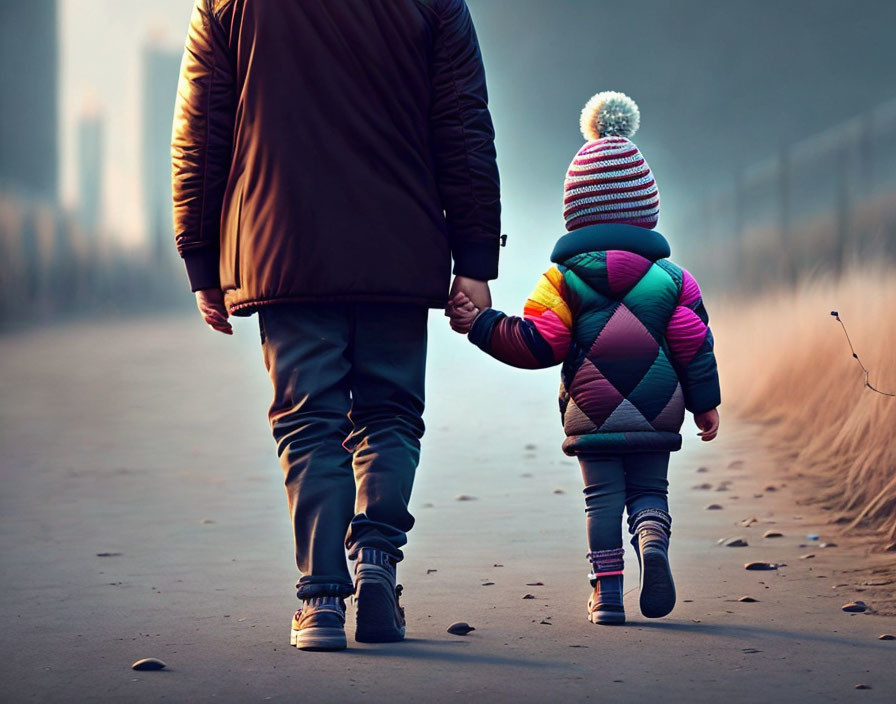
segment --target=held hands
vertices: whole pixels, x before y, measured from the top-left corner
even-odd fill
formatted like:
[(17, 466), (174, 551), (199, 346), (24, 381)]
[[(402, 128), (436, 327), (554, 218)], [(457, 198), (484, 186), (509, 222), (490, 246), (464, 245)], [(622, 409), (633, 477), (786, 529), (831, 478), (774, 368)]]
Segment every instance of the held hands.
[(459, 291), (448, 303), (445, 314), (449, 319), (450, 326), (455, 331), (462, 334), (468, 334), (474, 322), (480, 311), (467, 296), (467, 295)]
[(468, 333), (480, 310), (491, 307), (491, 297), (488, 282), (461, 276), (456, 276), (451, 286), (450, 297), (445, 314), (449, 319), (452, 329), (459, 333), (464, 334)]
[(695, 424), (703, 431), (698, 434), (702, 441), (711, 441), (716, 437), (718, 432), (720, 423), (719, 416), (717, 409), (713, 409), (694, 415)]
[(206, 323), (212, 328), (224, 334), (231, 335), (234, 333), (231, 325), (228, 321), (229, 314), (225, 305), (223, 293), (220, 289), (203, 289), (195, 292), (197, 304), (198, 308)]
[(452, 299), (459, 293), (465, 294), (473, 303), (477, 307), (482, 310), (492, 306), (490, 291), (488, 282), (461, 276), (456, 276), (452, 283), (449, 298)]

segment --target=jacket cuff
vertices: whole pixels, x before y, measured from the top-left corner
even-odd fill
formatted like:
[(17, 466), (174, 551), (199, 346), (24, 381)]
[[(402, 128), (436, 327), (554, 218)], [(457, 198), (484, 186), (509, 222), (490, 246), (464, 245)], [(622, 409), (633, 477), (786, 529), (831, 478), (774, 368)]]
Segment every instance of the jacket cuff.
[(490, 308), (486, 308), (479, 313), (474, 322), (468, 334), (469, 341), (485, 352), (489, 353), (492, 334), (495, 326), (501, 318), (506, 317), (503, 312)]
[(498, 278), (498, 267), (500, 238), (496, 235), (494, 239), (466, 241), (459, 243), (455, 243), (452, 247), (452, 254), (454, 261), (453, 273), (457, 276), (461, 276), (482, 281), (492, 280)]
[(686, 406), (689, 411), (694, 414), (702, 413), (713, 409), (719, 406), (721, 402), (718, 378), (716, 378), (690, 386), (686, 395)]
[(218, 252), (211, 248), (206, 247), (199, 249), (187, 251), (182, 254), (191, 288), (193, 292), (204, 289), (220, 289), (219, 259)]

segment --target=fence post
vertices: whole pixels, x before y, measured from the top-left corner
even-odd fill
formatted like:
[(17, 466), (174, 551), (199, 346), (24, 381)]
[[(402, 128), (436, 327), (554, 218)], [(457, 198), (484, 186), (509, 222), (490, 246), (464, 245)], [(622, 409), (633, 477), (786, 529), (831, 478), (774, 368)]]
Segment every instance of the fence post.
[(873, 194), (877, 185), (877, 177), (875, 170), (875, 111), (871, 110), (863, 118), (861, 122), (859, 142), (860, 158), (860, 171), (863, 177), (863, 195), (867, 197)]
[[(877, 188), (878, 184), (876, 169), (875, 139), (876, 135), (876, 111), (872, 110), (866, 113), (861, 120), (858, 139), (858, 160), (857, 169), (859, 173), (858, 185), (862, 189), (858, 197), (876, 205)], [(863, 255), (880, 256), (886, 252), (883, 239), (884, 224), (873, 214), (870, 220), (867, 213), (863, 213), (861, 218), (855, 218), (860, 221), (858, 237), (860, 241), (859, 252)]]
[(781, 150), (779, 158), (779, 181), (778, 185), (779, 205), (779, 271), (786, 283), (791, 284), (796, 280), (795, 261), (791, 239), (791, 157), (789, 148), (785, 146)]
[(739, 273), (737, 277), (740, 288), (745, 289), (750, 287), (754, 282), (753, 260), (748, 251), (744, 235), (745, 221), (746, 217), (745, 210), (745, 195), (744, 176), (742, 171), (738, 170), (735, 174), (732, 195), (733, 227), (733, 235), (734, 245), (732, 249), (736, 254), (732, 263)]
[(849, 158), (850, 158), (849, 139), (848, 134), (843, 134), (837, 152), (835, 167), (836, 179), (835, 207), (836, 229), (836, 253), (835, 270), (838, 275), (842, 275), (845, 270), (850, 252), (850, 239), (849, 235), (850, 225)]

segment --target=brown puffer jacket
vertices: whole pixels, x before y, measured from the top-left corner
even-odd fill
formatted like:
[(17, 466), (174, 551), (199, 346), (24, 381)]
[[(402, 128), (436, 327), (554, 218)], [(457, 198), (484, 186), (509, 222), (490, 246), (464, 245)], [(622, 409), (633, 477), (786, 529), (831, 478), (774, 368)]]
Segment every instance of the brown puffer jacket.
[(172, 138), (174, 221), (177, 247), (185, 262), (193, 290), (221, 287), (231, 313), (247, 316), (260, 304), (282, 301), (360, 300), (413, 302), (439, 308), (445, 304), (453, 255), (455, 274), (485, 280), (497, 277), (500, 220), (499, 183), (483, 66), (474, 28), (464, 0), (196, 0), (183, 59)]

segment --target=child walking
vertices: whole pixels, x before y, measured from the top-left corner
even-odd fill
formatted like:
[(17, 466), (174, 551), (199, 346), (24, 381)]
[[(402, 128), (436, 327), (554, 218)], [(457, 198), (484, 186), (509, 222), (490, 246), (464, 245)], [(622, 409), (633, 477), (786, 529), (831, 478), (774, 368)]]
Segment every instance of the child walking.
[(669, 244), (654, 228), (659, 214), (659, 191), (646, 160), (631, 139), (640, 123), (638, 106), (623, 93), (605, 92), (595, 95), (582, 111), (581, 126), (586, 142), (573, 159), (565, 180), (564, 215), (568, 232), (557, 241), (550, 259), (555, 264), (542, 276), (526, 304), (523, 317), (512, 317), (492, 308), (480, 311), (461, 293), (447, 307), (452, 326), (489, 355), (511, 366), (534, 369), (561, 364), (560, 410), (566, 437), (562, 450), (580, 461), (584, 485), (592, 594), (588, 603), (589, 620), (601, 624), (624, 624), (622, 514), (627, 509), (630, 539), (640, 562), (640, 609), (645, 618), (665, 617), (675, 605), (675, 589), (667, 555), (672, 522), (667, 501), (669, 453), (681, 448), (680, 430), (686, 409), (693, 413), (703, 441), (712, 440), (718, 432), (720, 392), (712, 338), (699, 286), (689, 273), (669, 260)]

